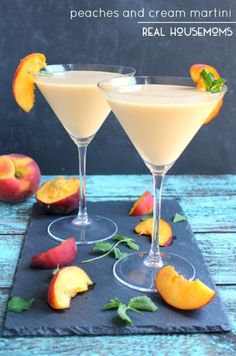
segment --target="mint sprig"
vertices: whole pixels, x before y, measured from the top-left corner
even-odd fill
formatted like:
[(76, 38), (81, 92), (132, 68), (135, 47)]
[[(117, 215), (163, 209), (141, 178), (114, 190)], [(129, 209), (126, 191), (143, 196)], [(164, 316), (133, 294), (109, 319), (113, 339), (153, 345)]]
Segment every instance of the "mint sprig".
[(123, 303), (117, 298), (111, 299), (108, 303), (103, 306), (103, 310), (108, 310), (117, 309), (117, 315), (129, 325), (132, 325), (132, 321), (130, 317), (127, 315), (127, 311), (132, 311), (137, 313), (144, 314), (140, 311), (148, 311), (153, 312), (157, 310), (158, 308), (150, 298), (146, 296), (136, 296), (138, 297), (131, 298), (128, 303), (128, 304)]
[(99, 242), (94, 245), (93, 251), (100, 252), (105, 252), (105, 253), (99, 256), (86, 260), (81, 261), (81, 263), (86, 263), (94, 261), (105, 257), (109, 255), (113, 255), (115, 259), (120, 259), (126, 256), (127, 256), (127, 252), (122, 252), (117, 246), (122, 243), (126, 244), (130, 249), (137, 251), (139, 250), (139, 245), (137, 244), (136, 243), (134, 239), (130, 238), (120, 235), (116, 235), (114, 238), (117, 242), (114, 244), (109, 243), (105, 242)]
[(178, 223), (179, 222), (186, 221), (186, 217), (180, 214), (176, 213), (172, 221), (174, 222), (172, 223)]
[(224, 83), (225, 85), (226, 80), (222, 78), (216, 79), (215, 78), (213, 74), (205, 69), (203, 69), (200, 74), (205, 84), (206, 88), (206, 90), (212, 93), (220, 93), (222, 90)]
[(7, 311), (12, 312), (19, 313), (23, 311), (27, 311), (27, 310), (31, 309), (33, 303), (35, 299), (34, 298), (28, 299), (23, 298), (19, 296), (15, 296), (17, 297), (12, 297), (8, 302), (7, 307)]
[(117, 241), (120, 241), (125, 243), (130, 249), (137, 251), (139, 250), (139, 246), (135, 241), (134, 239), (130, 238), (120, 235), (117, 235), (113, 238)]

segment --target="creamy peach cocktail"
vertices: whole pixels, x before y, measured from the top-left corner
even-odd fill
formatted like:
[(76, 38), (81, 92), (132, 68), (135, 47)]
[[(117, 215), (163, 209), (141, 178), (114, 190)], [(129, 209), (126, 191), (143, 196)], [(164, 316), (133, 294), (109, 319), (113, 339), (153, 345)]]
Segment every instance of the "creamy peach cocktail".
[(116, 96), (111, 96), (107, 99), (113, 111), (132, 142), (145, 162), (155, 165), (168, 165), (174, 162), (178, 158), (217, 104), (219, 97), (213, 95), (209, 101), (209, 93), (205, 91), (201, 91), (189, 86), (152, 84), (148, 85), (133, 85), (116, 90)]
[(65, 128), (72, 136), (80, 138), (86, 138), (95, 134), (103, 123), (110, 111), (110, 108), (102, 93), (97, 87), (97, 83), (102, 80), (106, 80), (115, 76), (115, 73), (94, 71), (84, 71), (67, 71), (50, 76), (41, 76), (36, 78), (36, 84), (59, 119)]

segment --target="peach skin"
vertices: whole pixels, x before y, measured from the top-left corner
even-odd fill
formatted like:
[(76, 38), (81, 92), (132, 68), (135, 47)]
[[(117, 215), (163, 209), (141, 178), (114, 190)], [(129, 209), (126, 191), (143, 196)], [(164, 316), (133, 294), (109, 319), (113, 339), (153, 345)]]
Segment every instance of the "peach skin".
[(20, 154), (9, 154), (0, 156), (0, 200), (6, 202), (22, 202), (34, 194), (38, 187), (40, 182), (41, 176), (40, 170), (36, 162), (31, 158), (27, 156)]
[(74, 260), (76, 258), (77, 254), (77, 247), (75, 238), (72, 237), (67, 239), (62, 242), (57, 246), (32, 257), (31, 260), (31, 267), (38, 268), (46, 269), (55, 268), (58, 266), (62, 266), (68, 264)]
[(150, 192), (146, 191), (147, 192), (144, 192), (140, 198), (134, 203), (129, 212), (129, 215), (135, 216), (139, 216), (148, 214), (152, 213), (153, 209), (153, 198)]

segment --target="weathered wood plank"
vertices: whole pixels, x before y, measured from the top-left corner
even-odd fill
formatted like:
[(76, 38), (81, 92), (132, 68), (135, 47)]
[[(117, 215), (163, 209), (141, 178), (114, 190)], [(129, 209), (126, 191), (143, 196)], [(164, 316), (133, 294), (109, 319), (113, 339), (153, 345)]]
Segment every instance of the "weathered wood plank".
[[(165, 179), (163, 195), (171, 198), (173, 197), (182, 196), (213, 196), (236, 195), (236, 175), (177, 175), (167, 175)], [(146, 175), (102, 175), (88, 176), (88, 182), (87, 187), (89, 195), (104, 198), (108, 197), (108, 198), (116, 196), (125, 198), (126, 197), (136, 197), (143, 193), (146, 190), (152, 191), (152, 178), (150, 173)], [(54, 177), (52, 176), (44, 176), (42, 179), (43, 182)]]
[[(8, 289), (1, 289), (0, 287), (0, 328), (1, 332), (2, 332), (4, 320), (4, 316), (6, 308), (6, 304), (8, 299), (8, 297), (10, 290)], [(0, 350), (1, 352), (1, 348)]]
[[(199, 246), (208, 265), (209, 269), (216, 284), (236, 284), (236, 233), (232, 233), (222, 234), (218, 233), (207, 234), (196, 234)], [(0, 235), (0, 272), (1, 270), (0, 288), (11, 286), (21, 246), (23, 235)]]
[(6, 288), (11, 286), (19, 257), (23, 236), (12, 235), (8, 236), (6, 235), (2, 236), (1, 234), (0, 239), (0, 269), (1, 273), (0, 284), (0, 288)]
[(226, 196), (204, 197), (195, 197), (185, 198), (178, 199), (185, 213), (194, 232), (231, 232), (236, 231), (236, 211), (235, 196), (230, 196)]
[(34, 200), (30, 200), (24, 203), (13, 204), (9, 204), (1, 202), (0, 203), (0, 233), (1, 235), (6, 234), (24, 234), (26, 230), (33, 201)]
[[(207, 355), (219, 355), (230, 356), (236, 354), (236, 317), (235, 313), (236, 293), (236, 287), (220, 287), (219, 290), (228, 312), (233, 328), (231, 333), (215, 334), (171, 335), (152, 335), (123, 337), (67, 337), (59, 338), (55, 337), (47, 338), (38, 337), (30, 338), (0, 338), (0, 355), (26, 355), (30, 354), (41, 355), (48, 355), (49, 351), (51, 355), (56, 355), (60, 354), (72, 356), (72, 354), (89, 355), (104, 355), (108, 354), (115, 355), (167, 355)], [(6, 305), (8, 290), (0, 291), (0, 325), (2, 324), (4, 312)]]
[(229, 233), (223, 234), (219, 233), (215, 234), (213, 232), (208, 234), (196, 234), (197, 241), (206, 262), (208, 266), (210, 272), (216, 284), (236, 284), (236, 233)]
[[(195, 232), (229, 231), (225, 233), (200, 233), (196, 234), (201, 249), (208, 264), (215, 282), (219, 284), (230, 283), (236, 283), (236, 266), (235, 262), (236, 248), (236, 236), (232, 231), (236, 231), (235, 212), (236, 176), (167, 176), (164, 188), (164, 197), (178, 197), (181, 204)], [(72, 355), (76, 349), (82, 355), (97, 355), (109, 353), (113, 355), (154, 354), (163, 355), (170, 354), (170, 350), (176, 350), (175, 354), (194, 355), (234, 355), (236, 351), (236, 315), (235, 311), (236, 293), (236, 286), (220, 286), (219, 290), (226, 305), (233, 325), (233, 333), (212, 335), (206, 334), (186, 335), (157, 335), (130, 337), (101, 337), (87, 338), (83, 337), (47, 338), (33, 338), (0, 339), (0, 355), (12, 354), (16, 355), (37, 354), (48, 355), (48, 349), (51, 354), (59, 354)], [(30, 210), (34, 199), (30, 199), (27, 203), (13, 205), (0, 203), (0, 234), (6, 234), (0, 237), (0, 266), (1, 276), (0, 287), (8, 287), (12, 284), (12, 280), (19, 253), (22, 240), (22, 236), (9, 236), (9, 234), (23, 234), (26, 230)], [(98, 176), (88, 177), (88, 196), (94, 201), (125, 199), (133, 200), (145, 190), (152, 190), (152, 178), (148, 176)], [(3, 320), (3, 316), (9, 289), (0, 289), (0, 329)], [(52, 177), (43, 177), (44, 182)]]
[[(236, 211), (235, 196), (221, 196), (219, 197), (199, 197), (179, 198), (178, 200), (184, 211), (191, 225), (194, 232), (236, 232)], [(0, 234), (24, 234), (27, 227), (32, 202), (24, 203), (10, 206), (7, 204), (1, 203), (0, 208), (1, 215), (0, 220)], [(120, 200), (120, 197), (110, 197), (111, 200)], [(91, 201), (99, 201), (99, 199), (92, 198)], [(126, 197), (126, 200), (134, 201), (127, 197)]]

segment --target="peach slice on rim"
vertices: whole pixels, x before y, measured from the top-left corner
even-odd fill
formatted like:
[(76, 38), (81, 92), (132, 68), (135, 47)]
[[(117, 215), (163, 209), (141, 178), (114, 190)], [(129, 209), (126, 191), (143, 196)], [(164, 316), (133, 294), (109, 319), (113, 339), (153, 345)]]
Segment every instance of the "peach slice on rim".
[(46, 66), (46, 58), (44, 54), (38, 53), (32, 53), (23, 58), (20, 62), (18, 66), (14, 75), (12, 87), (13, 91), (13, 95), (17, 103), (24, 111), (28, 113), (33, 107), (35, 99), (35, 92), (34, 94), (35, 86), (34, 75), (37, 74), (40, 70)]
[[(197, 89), (204, 90), (206, 90), (206, 85), (201, 75), (203, 70), (204, 70), (213, 75), (214, 79), (217, 80), (221, 78), (219, 72), (212, 66), (205, 64), (195, 64), (191, 66), (190, 70), (190, 74), (192, 79), (195, 84), (196, 82)], [(217, 103), (215, 107), (206, 119), (204, 123), (205, 124), (207, 124), (215, 118), (218, 114), (223, 104), (223, 98), (222, 97)]]

